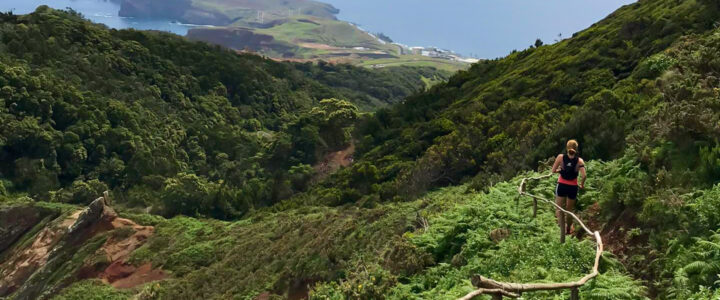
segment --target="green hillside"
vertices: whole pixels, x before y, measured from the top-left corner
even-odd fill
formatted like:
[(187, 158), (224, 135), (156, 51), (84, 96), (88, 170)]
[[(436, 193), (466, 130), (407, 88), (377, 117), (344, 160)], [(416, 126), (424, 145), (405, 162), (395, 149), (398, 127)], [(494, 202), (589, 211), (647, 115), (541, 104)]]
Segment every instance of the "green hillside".
[(331, 5), (317, 1), (299, 0), (264, 0), (260, 1), (256, 0), (193, 0), (192, 4), (197, 7), (223, 14), (236, 23), (244, 24), (255, 23), (259, 22), (258, 12), (264, 13), (261, 17), (263, 21), (271, 22), (275, 20), (282, 19), (296, 15), (314, 16), (326, 19), (334, 19), (336, 14), (340, 11)]
[[(445, 84), (439, 85), (428, 92), (412, 96), (401, 104), (381, 111), (361, 122), (355, 135), (363, 142), (359, 145), (361, 161), (377, 166), (379, 183), (396, 182), (408, 189), (398, 193), (388, 190), (388, 194), (420, 194), (429, 188), (475, 179), (481, 185), (513, 176), (519, 170), (533, 168), (562, 148), (569, 137), (579, 138), (584, 156), (597, 159), (613, 159), (623, 154), (632, 145), (627, 138), (636, 130), (649, 130), (647, 115), (660, 105), (664, 92), (657, 79), (677, 60), (667, 55), (683, 40), (712, 29), (717, 11), (711, 4), (695, 1), (644, 1), (620, 9), (604, 20), (566, 40), (553, 45), (516, 52), (505, 58), (478, 63), (468, 70), (455, 75)], [(710, 146), (715, 143), (712, 137), (692, 136)], [(695, 158), (700, 148), (699, 143), (692, 148)]]
[[(390, 59), (393, 66), (419, 66), (414, 62), (407, 62), (411, 58), (403, 54), (397, 45), (387, 44), (370, 34), (347, 22), (337, 20), (335, 16), (339, 11), (331, 5), (315, 1), (299, 0), (170, 0), (161, 1), (141, 0), (125, 0), (121, 2), (120, 16), (156, 19), (169, 19), (191, 24), (214, 25), (210, 27), (199, 27), (190, 29), (187, 35), (190, 39), (208, 42), (241, 51), (250, 51), (277, 59), (300, 61), (329, 61), (335, 63), (351, 63), (357, 65), (367, 65), (366, 62), (375, 59)], [(440, 70), (453, 72), (468, 68), (468, 63), (425, 57), (422, 66), (435, 67)]]
[[(346, 65), (279, 63), (252, 55), (242, 55), (200, 43), (193, 43), (169, 34), (133, 31), (112, 31), (69, 14), (40, 7), (37, 13), (25, 16), (3, 15), (1, 58), (0, 153), (4, 190), (24, 192), (39, 199), (84, 203), (100, 189), (110, 189), (133, 205), (154, 205), (147, 202), (163, 189), (165, 180), (178, 176), (213, 185), (213, 193), (221, 189), (245, 200), (233, 199), (223, 211), (203, 212), (224, 218), (245, 213), (249, 207), (268, 205), (304, 189), (303, 185), (292, 185), (293, 181), (303, 182), (313, 176), (312, 166), (328, 152), (348, 145), (344, 127), (361, 112), (356, 105), (367, 111), (392, 103), (426, 87), (422, 77), (433, 78), (440, 75), (429, 69), (407, 67), (375, 71)], [(349, 115), (326, 115), (342, 111)], [(285, 185), (283, 193), (274, 185)], [(333, 98), (346, 100), (321, 101)]]
[(187, 35), (190, 39), (218, 44), (235, 50), (255, 52), (277, 59), (299, 61), (316, 61), (320, 60), (335, 63), (347, 63), (359, 66), (378, 68), (397, 66), (414, 66), (431, 67), (447, 72), (454, 72), (468, 68), (470, 64), (462, 62), (416, 55), (404, 54), (398, 45), (382, 42), (376, 37), (347, 22), (308, 16), (294, 16), (260, 25), (250, 26), (240, 21), (232, 25), (224, 27), (198, 28), (191, 29)]
[[(0, 30), (0, 176), (0, 297), (86, 299), (88, 295), (114, 299), (456, 299), (475, 289), (469, 279), (476, 274), (511, 282), (562, 282), (576, 280), (591, 270), (596, 247), (588, 237), (579, 235), (559, 244), (553, 209), (544, 205), (533, 219), (530, 198), (517, 196), (521, 178), (548, 173), (550, 159), (563, 149), (566, 139), (579, 139), (581, 156), (588, 161), (589, 181), (579, 197), (579, 214), (605, 241), (599, 276), (580, 288), (580, 299), (718, 299), (720, 293), (720, 80), (716, 74), (720, 67), (720, 3), (708, 0), (644, 0), (624, 7), (589, 28), (559, 43), (512, 53), (504, 58), (478, 63), (443, 82), (400, 100), (424, 70), (411, 68), (371, 70), (344, 65), (280, 63), (250, 55), (241, 55), (163, 34), (132, 31), (110, 31), (69, 14), (43, 8), (28, 16), (3, 15)], [(569, 290), (524, 293), (521, 299), (568, 299)], [(551, 198), (555, 180), (549, 179), (529, 185), (531, 193)], [(107, 189), (120, 218), (113, 214), (108, 198), (93, 201), (84, 215), (78, 212)], [(43, 253), (45, 243), (53, 247), (44, 265), (23, 253)], [(356, 105), (392, 104), (373, 113), (360, 113)]]
[[(286, 297), (305, 292), (304, 285), (311, 284), (310, 299), (457, 299), (473, 289), (469, 281), (470, 276), (478, 272), (499, 279), (526, 281), (560, 281), (580, 277), (587, 272), (594, 255), (594, 246), (588, 241), (572, 240), (566, 244), (558, 244), (552, 210), (543, 206), (538, 219), (533, 220), (527, 200), (516, 206), (514, 196), (519, 179), (497, 185), (486, 194), (467, 193), (467, 185), (442, 189), (410, 202), (382, 204), (372, 208), (340, 207), (307, 207), (276, 212), (262, 211), (243, 221), (233, 223), (185, 218), (152, 220), (158, 232), (146, 245), (135, 252), (132, 259), (139, 262), (149, 261), (174, 274), (176, 278), (165, 281), (158, 286), (148, 287), (159, 299), (229, 298), (236, 294), (251, 299), (267, 292)], [(581, 291), (584, 299), (633, 299), (642, 299), (645, 289), (628, 275), (614, 258), (608, 254), (603, 276)], [(65, 293), (88, 293), (100, 288), (77, 285)], [(498, 239), (491, 233), (500, 229), (510, 230), (510, 237)], [(548, 299), (553, 294), (527, 294), (527, 299)], [(535, 189), (541, 193), (551, 190), (551, 182), (545, 182)], [(430, 228), (424, 228), (420, 220), (427, 220)], [(606, 170), (606, 165), (592, 165)], [(564, 257), (574, 257), (569, 263)]]

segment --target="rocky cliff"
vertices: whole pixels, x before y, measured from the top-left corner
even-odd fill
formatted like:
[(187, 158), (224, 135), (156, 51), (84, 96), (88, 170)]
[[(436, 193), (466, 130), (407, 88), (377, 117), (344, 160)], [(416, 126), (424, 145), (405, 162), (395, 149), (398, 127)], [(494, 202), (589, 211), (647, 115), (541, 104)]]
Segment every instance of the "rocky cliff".
[(204, 0), (200, 1), (180, 0), (155, 1), (151, 0), (121, 0), (121, 8), (118, 15), (125, 17), (150, 18), (158, 18), (176, 20), (184, 23), (210, 25), (223, 26), (238, 22), (245, 25), (257, 23), (261, 25), (266, 22), (286, 18), (291, 15), (302, 15), (313, 16), (326, 19), (336, 19), (339, 10), (331, 5), (314, 1), (296, 0), (292, 1), (264, 0)]
[(8, 297), (12, 299), (47, 299), (63, 288), (79, 280), (91, 278), (97, 278), (118, 288), (126, 288), (163, 278), (163, 270), (155, 269), (149, 264), (131, 265), (128, 261), (130, 253), (141, 246), (155, 232), (152, 226), (140, 226), (129, 220), (118, 217), (114, 210), (109, 206), (107, 198), (103, 197), (93, 201), (86, 209), (66, 211), (27, 204), (0, 208), (0, 270), (0, 297)]
[(219, 25), (228, 25), (231, 21), (228, 17), (220, 13), (205, 10), (193, 7), (191, 0), (175, 0), (161, 1), (139, 0), (122, 0), (119, 15), (123, 17), (150, 18), (170, 19), (185, 23), (196, 24)]

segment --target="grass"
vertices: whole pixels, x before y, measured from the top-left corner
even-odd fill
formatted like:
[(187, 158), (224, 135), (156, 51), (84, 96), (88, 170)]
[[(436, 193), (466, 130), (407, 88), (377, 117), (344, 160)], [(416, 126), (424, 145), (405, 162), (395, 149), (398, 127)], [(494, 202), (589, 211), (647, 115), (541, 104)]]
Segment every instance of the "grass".
[[(274, 42), (284, 49), (293, 49), (294, 58), (307, 59), (317, 59), (349, 61), (353, 64), (366, 67), (370, 67), (378, 65), (391, 66), (428, 66), (452, 73), (469, 68), (469, 64), (440, 59), (431, 58), (418, 55), (400, 55), (396, 45), (382, 43), (369, 34), (346, 22), (306, 16), (289, 17), (286, 22), (270, 28), (260, 29), (248, 29), (257, 34), (269, 35), (275, 38)], [(380, 51), (398, 57), (395, 58), (370, 59), (362, 56)], [(302, 43), (309, 43), (328, 46), (328, 48), (322, 48), (302, 47)], [(279, 57), (281, 53), (275, 53), (271, 50), (266, 54)], [(356, 47), (362, 47), (369, 50), (353, 49)]]
[[(314, 1), (296, 1), (274, 0), (251, 1), (243, 0), (193, 0), (192, 3), (194, 7), (220, 13), (232, 20), (239, 18), (247, 18), (240, 21), (244, 24), (257, 21), (257, 11), (263, 11), (265, 21), (267, 22), (281, 18), (286, 18), (291, 9), (303, 11), (303, 12), (312, 11), (318, 13), (323, 17), (330, 18), (331, 14), (322, 13), (326, 4)], [(255, 2), (249, 4), (247, 2)]]
[(395, 51), (394, 47), (380, 43), (378, 40), (367, 33), (346, 22), (305, 16), (293, 17), (286, 22), (280, 25), (265, 29), (256, 29), (255, 32), (274, 36), (276, 39), (295, 44), (301, 42), (325, 44), (335, 47), (345, 48), (360, 47), (364, 47), (370, 49), (388, 51)]
[(72, 285), (64, 290), (64, 291), (53, 299), (57, 300), (123, 300), (131, 298), (131, 294), (130, 291), (118, 290), (98, 280), (85, 280)]
[[(364, 208), (349, 205), (338, 207), (310, 206), (289, 203), (283, 210), (271, 209), (257, 211), (245, 219), (235, 222), (179, 217), (170, 219), (129, 212), (122, 215), (156, 227), (156, 233), (147, 243), (132, 254), (131, 261), (136, 264), (150, 262), (168, 273), (171, 278), (130, 291), (117, 291), (96, 281), (84, 281), (73, 285), (62, 293), (59, 299), (96, 299), (94, 294), (110, 299), (125, 299), (133, 293), (141, 293), (151, 299), (229, 299), (241, 294), (249, 300), (268, 291), (281, 298), (297, 292), (297, 286), (312, 284), (311, 299), (385, 298), (392, 299), (455, 299), (474, 289), (468, 280), (476, 273), (498, 280), (516, 282), (560, 282), (576, 280), (590, 270), (594, 255), (594, 244), (588, 240), (571, 239), (559, 245), (553, 208), (541, 205), (537, 218), (531, 218), (531, 199), (517, 198), (518, 178), (497, 184), (484, 193), (473, 192), (467, 185), (438, 189), (412, 202), (386, 203)], [(612, 258), (605, 258), (602, 268), (603, 274), (580, 290), (583, 299), (642, 299), (644, 288), (624, 272)], [(106, 236), (102, 235), (90, 241), (68, 259), (71, 263), (59, 265), (63, 273), (70, 273), (80, 258), (88, 257)], [(524, 299), (568, 298), (568, 291), (525, 293)], [(545, 180), (529, 187), (533, 193), (550, 197), (553, 189), (553, 180)], [(604, 174), (619, 166), (611, 163), (590, 163), (590, 168)], [(583, 201), (598, 201), (599, 193), (588, 193)], [(500, 230), (507, 231), (508, 235), (499, 239), (495, 233)], [(598, 182), (590, 180), (588, 184), (591, 188)]]
[[(368, 208), (351, 206), (333, 207), (290, 205), (281, 211), (262, 210), (241, 221), (227, 222), (180, 217), (167, 220), (159, 218), (147, 219), (156, 226), (156, 235), (133, 254), (132, 260), (137, 263), (148, 261), (170, 273), (172, 278), (157, 284), (158, 298), (231, 298), (235, 295), (245, 295), (251, 298), (268, 291), (283, 297), (293, 292), (294, 286), (315, 282), (314, 298), (321, 299), (329, 294), (352, 298), (429, 299), (454, 299), (472, 290), (469, 280), (473, 274), (481, 274), (499, 280), (522, 282), (548, 282), (576, 280), (590, 270), (594, 254), (594, 243), (572, 239), (559, 245), (553, 210), (548, 206), (541, 207), (538, 218), (532, 219), (529, 199), (516, 199), (516, 188), (520, 178), (492, 186), (488, 193), (476, 193), (464, 186), (439, 189), (416, 201), (400, 203), (387, 203)], [(601, 277), (581, 290), (582, 297), (594, 300), (593, 295), (630, 295), (630, 299), (643, 298), (643, 288), (622, 271), (607, 263)], [(525, 299), (543, 299), (569, 296), (560, 292), (528, 293)], [(548, 179), (532, 188), (537, 194), (551, 194), (553, 182)], [(510, 231), (508, 238), (497, 240), (491, 234), (500, 229)], [(422, 220), (426, 220), (430, 227), (424, 228)]]
[(470, 64), (441, 59), (437, 59), (418, 55), (403, 55), (397, 58), (363, 60), (355, 65), (366, 67), (371, 67), (379, 65), (383, 65), (384, 67), (399, 66), (426, 66), (433, 67), (437, 69), (447, 71), (452, 73), (469, 68)]

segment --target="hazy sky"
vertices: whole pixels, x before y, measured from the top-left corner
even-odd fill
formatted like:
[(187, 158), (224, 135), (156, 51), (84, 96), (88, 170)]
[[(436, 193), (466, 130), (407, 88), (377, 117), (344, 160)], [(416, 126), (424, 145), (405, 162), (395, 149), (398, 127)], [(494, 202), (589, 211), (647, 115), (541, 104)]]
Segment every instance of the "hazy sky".
[(635, 2), (634, 0), (436, 0), (319, 0), (332, 4), (342, 10), (339, 18), (360, 24), (365, 29), (372, 32), (384, 32), (396, 41), (413, 46), (434, 46), (451, 49), (466, 55), (471, 53), (483, 58), (492, 58), (504, 56), (514, 49), (525, 49), (539, 37), (547, 43), (553, 41), (560, 32), (566, 37), (595, 23), (623, 5)]

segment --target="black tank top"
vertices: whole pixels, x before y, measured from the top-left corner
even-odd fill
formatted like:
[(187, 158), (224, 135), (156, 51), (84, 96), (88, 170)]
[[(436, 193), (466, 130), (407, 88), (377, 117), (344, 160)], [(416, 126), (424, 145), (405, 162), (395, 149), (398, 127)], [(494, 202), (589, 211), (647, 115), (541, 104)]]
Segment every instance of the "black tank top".
[(572, 159), (569, 158), (568, 155), (563, 155), (563, 164), (560, 173), (563, 179), (570, 180), (575, 180), (578, 176), (578, 168), (579, 158), (577, 155)]

